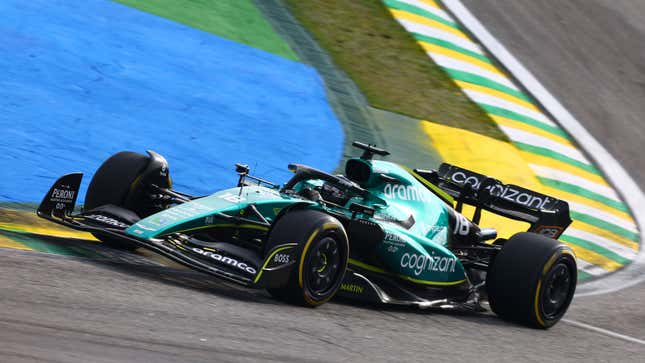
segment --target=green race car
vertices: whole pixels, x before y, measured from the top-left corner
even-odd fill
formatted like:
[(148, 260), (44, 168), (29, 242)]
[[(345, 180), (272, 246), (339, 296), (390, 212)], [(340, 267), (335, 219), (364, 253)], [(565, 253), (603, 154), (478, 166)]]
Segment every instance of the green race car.
[[(413, 169), (372, 157), (389, 155), (387, 151), (355, 141), (354, 146), (362, 150), (362, 156), (346, 161), (345, 175), (333, 175), (304, 165), (289, 164), (294, 175), (285, 185), (280, 186), (250, 175), (248, 166), (237, 164), (238, 186), (206, 196), (192, 196), (173, 190), (166, 159), (150, 150), (147, 156), (131, 152), (116, 153), (100, 166), (89, 185), (82, 212), (74, 213), (82, 173), (68, 174), (57, 180), (45, 196), (37, 212), (39, 216), (73, 228), (91, 232), (106, 245), (122, 249), (147, 248), (194, 269), (247, 287), (264, 288), (278, 300), (306, 306), (317, 306), (336, 296), (368, 302), (436, 308), (483, 311), (482, 303), (487, 301), (493, 311), (504, 319), (543, 328), (551, 327), (564, 315), (574, 295), (577, 279), (576, 261), (571, 249), (556, 240), (571, 222), (566, 202), (448, 164), (443, 164), (436, 170)], [(495, 230), (478, 226), (483, 210), (530, 223), (529, 231), (518, 233), (507, 240), (498, 238)], [(476, 207), (471, 220), (460, 213), (464, 204)]]

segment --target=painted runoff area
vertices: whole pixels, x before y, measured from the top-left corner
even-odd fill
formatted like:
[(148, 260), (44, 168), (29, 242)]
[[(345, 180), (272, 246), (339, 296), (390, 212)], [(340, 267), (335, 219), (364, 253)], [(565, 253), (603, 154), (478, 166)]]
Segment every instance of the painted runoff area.
[[(467, 96), (482, 108), (497, 124), (512, 142), (508, 146), (481, 136), (428, 123), (425, 128), (434, 145), (445, 161), (457, 164), (500, 178), (503, 182), (524, 185), (539, 192), (568, 201), (574, 221), (560, 239), (576, 250), (582, 279), (615, 271), (634, 260), (638, 254), (640, 237), (638, 228), (627, 206), (598, 169), (577, 147), (568, 133), (540, 109), (534, 100), (521, 89), (461, 27), (438, 0), (383, 0), (393, 17), (410, 33), (431, 59), (446, 71)], [(517, 226), (494, 221), (507, 234)], [(462, 135), (469, 136), (456, 141)]]
[(85, 189), (93, 173), (103, 160), (121, 150), (143, 151), (151, 149), (166, 156), (177, 189), (200, 195), (235, 184), (234, 162), (249, 163), (253, 174), (282, 183), (291, 175), (286, 166), (290, 161), (311, 164), (325, 170), (333, 170), (340, 160), (343, 138), (341, 126), (328, 104), (321, 79), (312, 67), (110, 1), (96, 0), (78, 2), (37, 0), (28, 2), (11, 0), (0, 3), (4, 20), (0, 26), (0, 66), (3, 70), (0, 86), (0, 128), (4, 131), (0, 143), (0, 201), (38, 203), (55, 179), (62, 174), (78, 171), (86, 173), (79, 200), (83, 200)]

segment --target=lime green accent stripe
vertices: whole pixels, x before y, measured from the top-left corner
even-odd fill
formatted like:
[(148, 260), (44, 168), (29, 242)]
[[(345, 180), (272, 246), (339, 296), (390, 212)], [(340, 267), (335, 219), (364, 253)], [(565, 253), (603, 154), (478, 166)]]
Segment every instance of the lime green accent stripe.
[(425, 10), (409, 4), (400, 2), (395, 0), (383, 0), (387, 7), (403, 11), (421, 16), (438, 22), (443, 24), (460, 30), (459, 26), (455, 23), (445, 19)]
[(587, 241), (582, 239), (566, 235), (562, 235), (558, 240), (568, 243), (570, 243), (595, 252), (623, 265), (627, 264), (632, 261), (619, 255), (610, 250)]
[(415, 172), (411, 169), (405, 166), (399, 164), (399, 166), (415, 177), (417, 180), (427, 187), (434, 193), (446, 202), (452, 206), (454, 206), (454, 198), (450, 195), (438, 187), (431, 183), (427, 181), (420, 175)]
[(629, 213), (628, 208), (622, 202), (609, 198), (605, 196), (588, 190), (580, 186), (571, 184), (557, 180), (552, 179), (538, 176), (538, 178), (544, 185), (574, 194), (576, 194), (589, 199), (597, 201), (617, 210), (627, 213)]
[(533, 103), (533, 100), (522, 92), (511, 88), (507, 86), (494, 81), (492, 81), (487, 78), (471, 73), (453, 69), (442, 67), (454, 80), (462, 81), (485, 87), (499, 91), (521, 99), (528, 102)]
[(464, 282), (466, 279), (455, 281), (445, 282), (441, 282), (422, 280), (415, 279), (404, 275), (391, 273), (382, 269), (350, 258), (348, 263), (360, 267), (366, 270), (378, 273), (395, 276), (399, 278), (403, 279), (419, 284), (432, 285), (441, 286), (445, 286), (456, 285)]
[(427, 36), (422, 34), (412, 32), (413, 37), (418, 40), (428, 43), (434, 44), (440, 46), (444, 48), (450, 49), (455, 51), (478, 59), (482, 61), (487, 63), (492, 64), (492, 61), (486, 56), (470, 50), (459, 46), (451, 42), (436, 38)]
[(578, 270), (578, 281), (583, 281), (591, 278), (592, 276), (592, 275), (581, 270)]
[(522, 115), (512, 111), (498, 107), (482, 103), (478, 103), (479, 106), (484, 109), (487, 113), (508, 118), (520, 122), (536, 127), (553, 134), (564, 138), (570, 140), (569, 136), (563, 130), (558, 127), (555, 127), (536, 120), (530, 117)]
[(261, 277), (262, 274), (264, 270), (268, 264), (274, 257), (278, 252), (295, 247), (298, 244), (295, 243), (291, 244), (285, 245), (276, 249), (266, 258), (262, 267), (258, 273), (254, 280), (254, 283), (257, 283)]
[(269, 227), (259, 225), (249, 224), (239, 224), (227, 223), (229, 224), (207, 225), (179, 230), (175, 230), (163, 233), (164, 235), (172, 233), (177, 233), (198, 230), (202, 229), (219, 228), (229, 228), (248, 229), (252, 229), (263, 230), (265, 231), (269, 229)]
[(539, 147), (519, 142), (513, 142), (514, 145), (520, 149), (528, 152), (551, 158), (572, 165), (581, 169), (597, 175), (602, 176), (602, 174), (594, 166), (584, 163), (561, 154), (546, 148)]
[(389, 273), (383, 269), (374, 266), (349, 258), (349, 263), (356, 266), (360, 267), (366, 270), (378, 273), (387, 274)]
[(592, 216), (586, 214), (573, 211), (570, 211), (571, 218), (585, 223), (593, 225), (600, 228), (605, 229), (613, 233), (624, 237), (635, 242), (640, 243), (639, 234), (628, 230)]

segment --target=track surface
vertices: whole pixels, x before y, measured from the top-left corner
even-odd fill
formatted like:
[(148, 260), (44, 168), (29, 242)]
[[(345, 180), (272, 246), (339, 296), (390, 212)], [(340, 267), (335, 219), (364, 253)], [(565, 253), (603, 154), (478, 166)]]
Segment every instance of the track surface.
[[(240, 291), (208, 281), (207, 277), (193, 273), (176, 274), (173, 270), (130, 263), (114, 264), (99, 261), (7, 250), (0, 250), (0, 361), (21, 361), (109, 362), (118, 361), (246, 361), (267, 360), (290, 361), (356, 361), (381, 360), (445, 361), (454, 356), (463, 361), (560, 361), (564, 360), (597, 361), (640, 361), (645, 349), (644, 345), (610, 337), (563, 322), (547, 332), (507, 324), (489, 315), (462, 315), (362, 307), (333, 303), (314, 309), (297, 308), (273, 302), (265, 293)], [(645, 18), (645, 5), (635, 1), (608, 1), (604, 6), (595, 0), (567, 2), (523, 0), (499, 2), (465, 1), (467, 5), (499, 40), (513, 52), (628, 168), (641, 183), (645, 182), (645, 160), (639, 153), (645, 130), (639, 116), (645, 115), (644, 56), (640, 49), (645, 40), (645, 29), (637, 20)], [(575, 299), (567, 318), (645, 340), (645, 286), (641, 286), (611, 295)]]
[(316, 309), (298, 308), (274, 302), (262, 292), (237, 290), (209, 282), (200, 274), (189, 272), (178, 275), (169, 269), (131, 264), (108, 264), (99, 261), (13, 251), (3, 251), (0, 273), (5, 278), (0, 301), (0, 354), (5, 362), (39, 360), (77, 362), (153, 361), (157, 362), (274, 360), (279, 361), (353, 361), (382, 360), (399, 361), (444, 360), (456, 352), (463, 361), (499, 361), (481, 352), (492, 352), (506, 360), (553, 361), (561, 359), (584, 359), (591, 356), (602, 361), (645, 354), (645, 346), (608, 338), (598, 334), (562, 324), (547, 332), (514, 326), (487, 315), (453, 315), (412, 310), (386, 310), (331, 303)]

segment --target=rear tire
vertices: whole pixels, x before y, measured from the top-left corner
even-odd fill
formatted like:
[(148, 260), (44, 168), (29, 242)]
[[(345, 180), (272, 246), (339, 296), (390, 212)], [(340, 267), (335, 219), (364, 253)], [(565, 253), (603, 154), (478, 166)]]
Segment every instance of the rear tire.
[(486, 284), (489, 302), (492, 310), (503, 319), (531, 326), (545, 329), (549, 328), (558, 322), (566, 312), (574, 295), (577, 282), (577, 268), (574, 254), (569, 247), (555, 240), (533, 233), (517, 233), (507, 241), (490, 266), (486, 280)]
[[(102, 206), (111, 205), (123, 208), (132, 211), (139, 217), (145, 217), (142, 213), (149, 207), (145, 206), (126, 206), (126, 200), (131, 193), (135, 192), (136, 183), (135, 183), (150, 161), (150, 157), (134, 152), (124, 151), (113, 155), (102, 164), (93, 176), (87, 191), (84, 204), (84, 210), (88, 211)], [(127, 250), (133, 250), (137, 248), (135, 244), (109, 237), (100, 233), (91, 233), (98, 239), (110, 247)], [(117, 219), (124, 220), (124, 216), (116, 215)]]
[(347, 236), (341, 223), (335, 218), (319, 211), (309, 210), (299, 210), (287, 213), (276, 222), (271, 232), (264, 252), (269, 252), (273, 247), (286, 242), (298, 242), (300, 250), (298, 263), (292, 272), (285, 286), (278, 288), (268, 288), (268, 292), (276, 299), (292, 304), (310, 307), (316, 307), (330, 300), (337, 292), (343, 280), (346, 269), (349, 253), (349, 246)]

